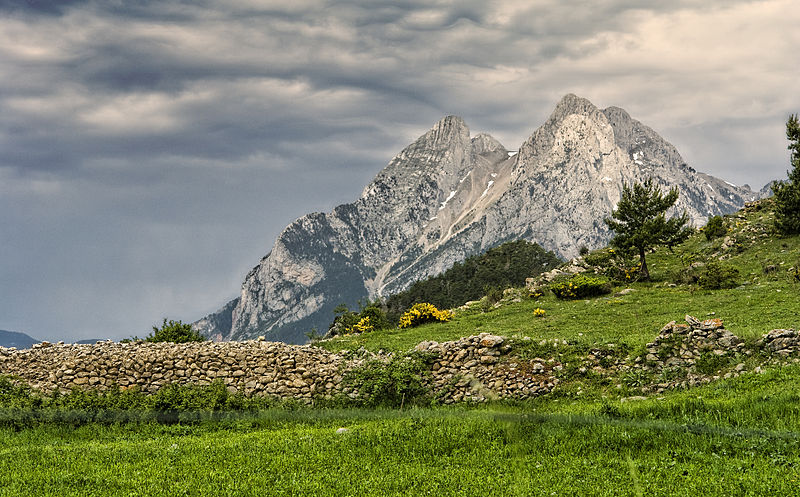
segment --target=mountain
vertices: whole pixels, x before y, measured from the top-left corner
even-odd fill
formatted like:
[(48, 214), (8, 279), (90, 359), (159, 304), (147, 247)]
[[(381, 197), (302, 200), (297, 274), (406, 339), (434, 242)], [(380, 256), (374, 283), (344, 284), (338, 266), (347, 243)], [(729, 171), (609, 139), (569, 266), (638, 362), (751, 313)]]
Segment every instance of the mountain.
[(623, 185), (651, 177), (664, 188), (678, 186), (681, 192), (676, 209), (686, 210), (694, 224), (703, 224), (709, 215), (733, 212), (758, 194), (697, 171), (686, 165), (677, 150), (650, 128), (631, 118), (623, 109), (612, 107), (600, 110), (587, 100), (569, 93), (557, 105), (550, 117), (515, 151), (508, 151), (500, 142), (484, 132), (471, 137), (467, 124), (459, 117), (449, 115), (393, 158), (366, 188), (355, 202), (338, 206), (331, 213), (311, 213), (293, 222), (280, 234), (271, 251), (247, 274), (239, 296), (217, 312), (193, 323), (198, 332), (217, 340), (241, 340), (264, 334), (268, 339), (299, 343), (313, 326), (322, 331), (332, 319), (334, 307), (341, 303), (354, 304), (359, 298), (389, 295), (408, 288), (414, 281), (440, 273), (456, 262), (511, 240), (526, 239), (565, 258), (575, 256), (581, 246), (592, 248), (606, 244), (611, 235), (603, 222), (619, 199)]
[(40, 343), (41, 341), (33, 338), (24, 333), (2, 330), (0, 330), (0, 347), (15, 347), (18, 349), (30, 348), (33, 344)]

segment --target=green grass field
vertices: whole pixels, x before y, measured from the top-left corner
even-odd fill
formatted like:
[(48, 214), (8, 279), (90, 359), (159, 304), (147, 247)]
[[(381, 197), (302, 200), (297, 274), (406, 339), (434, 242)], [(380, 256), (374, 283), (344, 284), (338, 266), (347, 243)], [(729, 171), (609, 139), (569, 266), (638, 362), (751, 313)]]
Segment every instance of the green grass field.
[(227, 423), (164, 426), (155, 424), (89, 425), (75, 428), (55, 426), (0, 431), (0, 495), (76, 496), (137, 495), (477, 495), (796, 495), (800, 490), (800, 401), (797, 389), (800, 367), (795, 365), (636, 402), (569, 400), (513, 405), (384, 411), (356, 410), (269, 410)]
[[(762, 374), (751, 373), (687, 390), (670, 391), (643, 399), (624, 398), (632, 392), (581, 379), (542, 397), (523, 402), (396, 410), (277, 408), (239, 414), (224, 421), (163, 425), (152, 422), (80, 423), (80, 411), (69, 417), (75, 423), (0, 424), (0, 496), (215, 495), (360, 496), (365, 495), (520, 496), (581, 495), (800, 495), (800, 364), (766, 366)], [(726, 252), (724, 263), (739, 270), (737, 287), (726, 290), (703, 290), (694, 284), (676, 283), (675, 274), (698, 257), (707, 258), (721, 250), (722, 239), (708, 242), (700, 233), (672, 253), (660, 249), (648, 257), (654, 282), (625, 285), (635, 291), (624, 295), (562, 302), (550, 294), (483, 312), (479, 306), (457, 313), (452, 322), (402, 330), (383, 330), (319, 343), (329, 349), (407, 350), (423, 340), (445, 341), (483, 332), (540, 339), (563, 338), (576, 350), (596, 345), (619, 344), (631, 352), (653, 339), (664, 324), (690, 315), (722, 318), (727, 328), (743, 338), (754, 338), (774, 328), (798, 328), (800, 311), (799, 284), (790, 270), (800, 264), (800, 239), (765, 236), (771, 213), (763, 208), (727, 218), (739, 247)], [(536, 307), (547, 310), (544, 319), (532, 316)]]

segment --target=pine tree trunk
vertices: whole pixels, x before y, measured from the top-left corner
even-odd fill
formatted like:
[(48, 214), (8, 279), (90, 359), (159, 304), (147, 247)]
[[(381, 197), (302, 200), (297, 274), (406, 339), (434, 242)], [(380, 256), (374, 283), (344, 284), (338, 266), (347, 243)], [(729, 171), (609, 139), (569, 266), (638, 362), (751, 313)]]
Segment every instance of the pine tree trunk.
[(639, 247), (640, 262), (641, 264), (640, 273), (643, 280), (650, 280), (650, 275), (647, 266), (645, 256), (645, 251), (644, 247)]

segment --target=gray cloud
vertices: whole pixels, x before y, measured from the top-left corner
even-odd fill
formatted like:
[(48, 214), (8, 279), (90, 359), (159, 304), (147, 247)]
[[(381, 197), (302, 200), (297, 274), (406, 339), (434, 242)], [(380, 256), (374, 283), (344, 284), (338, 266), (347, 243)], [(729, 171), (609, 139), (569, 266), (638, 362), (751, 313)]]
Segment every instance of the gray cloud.
[(0, 328), (25, 331), (41, 338), (119, 337), (144, 333), (164, 316), (192, 321), (236, 294), (242, 275), (264, 255), (281, 229), (296, 217), (352, 200), (391, 157), (445, 114), (462, 114), (475, 132), (487, 130), (513, 149), (543, 122), (561, 95), (573, 91), (600, 106), (619, 105), (672, 141), (696, 169), (755, 187), (784, 174), (787, 166), (783, 125), (788, 114), (800, 110), (800, 98), (794, 90), (800, 71), (794, 63), (800, 16), (790, 0), (653, 2), (606, 0), (592, 3), (555, 1), (404, 1), (376, 6), (363, 0), (270, 2), (244, 0), (167, 2), (101, 1), (47, 2), (0, 1), (0, 290)]

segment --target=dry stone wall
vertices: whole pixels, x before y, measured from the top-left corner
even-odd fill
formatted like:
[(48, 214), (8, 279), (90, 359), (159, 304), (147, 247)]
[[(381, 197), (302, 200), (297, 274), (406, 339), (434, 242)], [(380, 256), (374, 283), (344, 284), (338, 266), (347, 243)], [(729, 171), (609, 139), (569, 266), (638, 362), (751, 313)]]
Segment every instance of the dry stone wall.
[[(370, 360), (391, 360), (391, 354), (337, 354), (318, 347), (259, 341), (242, 342), (160, 343), (124, 343), (102, 342), (92, 345), (53, 344), (44, 342), (26, 350), (0, 349), (0, 374), (15, 376), (41, 392), (67, 391), (73, 388), (105, 390), (115, 385), (125, 389), (135, 387), (147, 392), (154, 392), (168, 383), (207, 385), (216, 380), (221, 381), (231, 390), (248, 395), (259, 395), (310, 402), (314, 399), (329, 399), (343, 393), (355, 398), (356, 393), (344, 386), (342, 381), (347, 372)], [(424, 380), (434, 396), (447, 403), (469, 400), (477, 401), (503, 397), (523, 398), (548, 392), (557, 382), (541, 365), (518, 368), (503, 358), (512, 350), (502, 337), (486, 334), (445, 343), (425, 342), (416, 348), (430, 353), (432, 368)]]
[(423, 342), (417, 345), (416, 350), (433, 354), (432, 373), (428, 380), (429, 385), (445, 403), (464, 401), (480, 402), (491, 399), (506, 398), (526, 398), (549, 393), (558, 383), (558, 379), (554, 376), (553, 365), (542, 359), (520, 362), (510, 355), (513, 349), (503, 337), (484, 333), (480, 335), (440, 344), (436, 342)]
[[(114, 343), (110, 341), (89, 345), (52, 344), (45, 342), (24, 350), (0, 348), (0, 375), (13, 375), (41, 392), (68, 391), (73, 388), (105, 390), (115, 386), (125, 389), (134, 387), (153, 393), (166, 384), (208, 384), (221, 380), (231, 391), (310, 403), (317, 399), (329, 399), (342, 395), (358, 398), (358, 392), (344, 380), (348, 373), (369, 361), (391, 361), (392, 354), (376, 354), (365, 351), (336, 353), (318, 347), (259, 341), (234, 342), (166, 343)], [(648, 346), (646, 356), (602, 358), (602, 350), (593, 350), (585, 357), (577, 358), (583, 365), (578, 372), (591, 371), (602, 376), (630, 375), (643, 370), (657, 379), (651, 384), (643, 385), (642, 392), (689, 386), (742, 373), (749, 357), (761, 357), (769, 361), (800, 360), (800, 332), (790, 329), (773, 330), (749, 345), (726, 329), (720, 319), (700, 320), (686, 315), (686, 324), (669, 322)], [(494, 399), (524, 399), (548, 393), (558, 386), (564, 366), (557, 357), (522, 359), (515, 355), (512, 343), (505, 337), (485, 333), (448, 342), (422, 342), (414, 348), (428, 357), (429, 370), (421, 378), (433, 397), (446, 404), (465, 401), (478, 402)], [(703, 365), (718, 362), (722, 365), (719, 371), (705, 371)], [(681, 378), (669, 380), (671, 372), (685, 371)]]
[(341, 378), (339, 371), (341, 359), (338, 355), (316, 347), (294, 346), (278, 343), (249, 341), (245, 342), (157, 343), (122, 343), (102, 342), (92, 345), (39, 344), (28, 350), (0, 349), (0, 373), (18, 376), (34, 388), (46, 392), (57, 390), (65, 391), (75, 387), (104, 390), (114, 385), (124, 388), (138, 387), (145, 392), (154, 392), (167, 383), (190, 384), (208, 384), (219, 379), (232, 390), (249, 395), (266, 395), (309, 399), (315, 395), (320, 396), (333, 395)]
[(787, 357), (793, 355), (800, 355), (800, 332), (793, 329), (775, 329), (766, 334), (759, 340), (758, 345), (771, 354), (778, 357)]
[(738, 337), (729, 331), (724, 329), (722, 320), (716, 318), (702, 321), (688, 315), (685, 319), (687, 324), (678, 324), (673, 321), (664, 326), (654, 341), (647, 344), (647, 354), (646, 359), (658, 369), (673, 367), (682, 367), (693, 368), (705, 353), (718, 357), (734, 356), (738, 353), (744, 353), (744, 342)]

